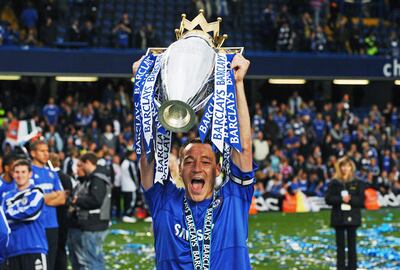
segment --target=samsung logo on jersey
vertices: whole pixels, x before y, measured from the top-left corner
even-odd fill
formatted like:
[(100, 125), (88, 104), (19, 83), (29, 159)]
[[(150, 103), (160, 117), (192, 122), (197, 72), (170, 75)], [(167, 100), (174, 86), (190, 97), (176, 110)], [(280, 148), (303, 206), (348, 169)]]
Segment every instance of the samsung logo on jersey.
[[(189, 241), (189, 231), (183, 227), (179, 224), (175, 224), (174, 228), (175, 230), (175, 235), (180, 238), (184, 239), (185, 241)], [(202, 241), (203, 239), (203, 234), (201, 229), (197, 230), (197, 236), (199, 241)]]
[[(174, 225), (175, 235), (178, 237), (188, 242), (189, 240), (189, 231), (184, 227), (180, 224), (176, 224)], [(199, 241), (203, 241), (203, 233), (201, 229), (200, 229), (198, 230), (197, 231), (197, 236)], [(211, 227), (214, 227), (214, 223), (213, 226)]]

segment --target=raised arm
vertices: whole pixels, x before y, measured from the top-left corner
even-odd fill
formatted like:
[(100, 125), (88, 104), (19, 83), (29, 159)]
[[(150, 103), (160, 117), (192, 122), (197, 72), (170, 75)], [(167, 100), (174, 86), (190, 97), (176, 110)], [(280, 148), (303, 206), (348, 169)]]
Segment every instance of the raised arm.
[(240, 130), (240, 137), (243, 151), (241, 153), (235, 150), (232, 151), (232, 159), (235, 165), (236, 165), (244, 172), (248, 172), (253, 169), (252, 160), (252, 151), (251, 128), (250, 119), (248, 107), (245, 95), (244, 83), (243, 81), (249, 67), (250, 61), (246, 59), (241, 55), (237, 54), (234, 58), (231, 65), (235, 72), (236, 89), (237, 99), (237, 106), (239, 122)]
[[(146, 190), (150, 189), (153, 185), (154, 179), (154, 163), (153, 152), (150, 159), (151, 160), (147, 160), (146, 154), (142, 153), (140, 160), (140, 169), (141, 183), (145, 191)], [(144, 56), (142, 56), (139, 60), (134, 63), (132, 67), (133, 75), (134, 77), (136, 74), (136, 72), (141, 62), (144, 58)], [(144, 149), (144, 147), (142, 144), (142, 149)]]

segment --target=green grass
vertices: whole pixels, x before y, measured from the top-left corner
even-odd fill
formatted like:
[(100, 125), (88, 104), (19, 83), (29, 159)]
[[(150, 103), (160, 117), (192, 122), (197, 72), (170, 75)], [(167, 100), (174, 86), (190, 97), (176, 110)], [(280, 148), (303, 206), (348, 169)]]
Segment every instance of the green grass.
[[(334, 269), (335, 261), (335, 248), (333, 231), (329, 226), (329, 211), (324, 211), (317, 213), (299, 213), (295, 214), (273, 213), (260, 213), (249, 218), (249, 238), (248, 242), (253, 269), (259, 270), (264, 269), (302, 269), (323, 270)], [(389, 256), (400, 255), (400, 209), (384, 209), (377, 211), (363, 211), (363, 226), (359, 229), (358, 236), (359, 266), (370, 269), (400, 269), (400, 262)], [(154, 269), (154, 255), (153, 238), (151, 224), (142, 222), (134, 224), (117, 223), (112, 226), (111, 230), (119, 230), (108, 236), (105, 244), (106, 260), (110, 269)]]

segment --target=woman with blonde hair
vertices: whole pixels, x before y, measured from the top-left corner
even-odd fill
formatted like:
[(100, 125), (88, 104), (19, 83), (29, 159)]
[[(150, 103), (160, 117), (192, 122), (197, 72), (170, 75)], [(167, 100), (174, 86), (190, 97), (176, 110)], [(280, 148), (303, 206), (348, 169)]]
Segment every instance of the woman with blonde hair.
[[(335, 165), (335, 173), (333, 178), (328, 187), (327, 194), (325, 198), (327, 204), (332, 206), (331, 217), (331, 226), (334, 227), (336, 234), (337, 256), (337, 270), (357, 270), (356, 233), (357, 227), (361, 225), (361, 209), (364, 205), (364, 192), (362, 183), (358, 180), (355, 179), (355, 175), (356, 167), (353, 161), (349, 157), (345, 156), (338, 160)], [(346, 261), (346, 255), (345, 251), (346, 245), (345, 239), (347, 238), (348, 257)]]

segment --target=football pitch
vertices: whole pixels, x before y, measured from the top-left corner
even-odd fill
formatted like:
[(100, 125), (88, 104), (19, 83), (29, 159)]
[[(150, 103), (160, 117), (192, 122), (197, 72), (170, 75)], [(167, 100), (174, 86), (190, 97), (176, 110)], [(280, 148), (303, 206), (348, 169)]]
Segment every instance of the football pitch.
[[(257, 270), (288, 269), (301, 269), (324, 270), (335, 269), (335, 253), (334, 231), (329, 226), (329, 210), (316, 213), (305, 213), (287, 214), (275, 212), (261, 213), (250, 217), (249, 224), (249, 236), (248, 243), (252, 268)], [(400, 269), (400, 208), (382, 209), (378, 211), (363, 211), (363, 225), (358, 231), (358, 257), (360, 269)], [(117, 223), (113, 225), (104, 245), (107, 265), (109, 269), (155, 269), (153, 239), (151, 224), (140, 221), (134, 224)]]

